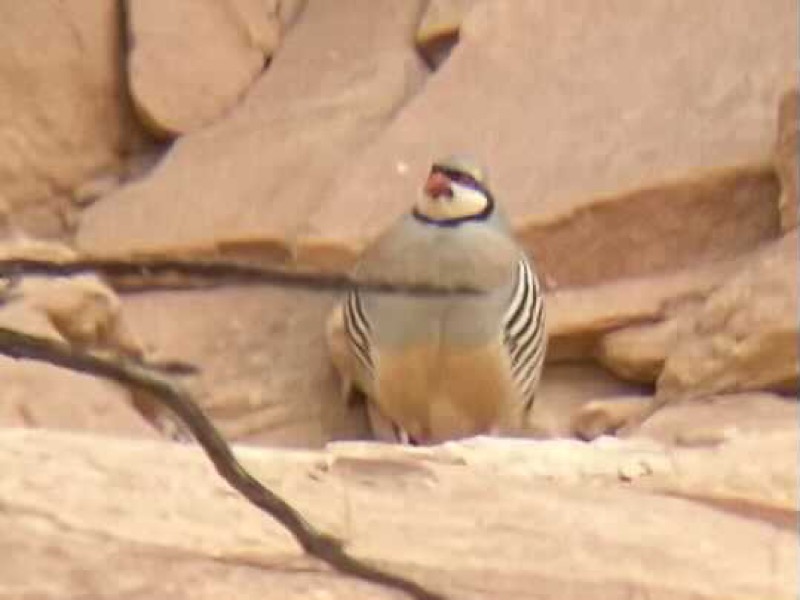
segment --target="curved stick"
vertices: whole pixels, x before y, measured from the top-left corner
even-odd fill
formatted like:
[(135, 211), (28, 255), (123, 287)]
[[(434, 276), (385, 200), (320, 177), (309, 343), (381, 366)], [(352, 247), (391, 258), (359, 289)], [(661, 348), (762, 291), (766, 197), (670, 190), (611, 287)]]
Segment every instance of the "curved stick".
[(293, 535), (304, 551), (326, 563), (339, 572), (370, 582), (402, 591), (417, 600), (445, 600), (444, 596), (427, 590), (420, 585), (399, 575), (391, 574), (347, 554), (338, 539), (319, 531), (304, 519), (302, 515), (287, 502), (256, 480), (237, 460), (228, 444), (186, 391), (181, 386), (142, 363), (128, 358), (103, 356), (93, 353), (74, 349), (66, 344), (0, 327), (0, 353), (16, 359), (31, 359), (106, 378), (147, 391), (177, 415), (189, 428), (223, 479), (252, 503), (272, 516)]

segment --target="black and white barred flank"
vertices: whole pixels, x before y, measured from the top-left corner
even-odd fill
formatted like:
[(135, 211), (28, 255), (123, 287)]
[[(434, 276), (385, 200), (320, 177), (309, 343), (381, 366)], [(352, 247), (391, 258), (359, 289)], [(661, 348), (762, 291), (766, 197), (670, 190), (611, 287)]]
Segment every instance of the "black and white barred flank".
[(515, 284), (510, 303), (503, 320), (504, 341), (511, 361), (512, 377), (527, 411), (533, 405), (534, 393), (541, 374), (547, 344), (544, 319), (544, 302), (539, 280), (532, 271), (528, 262), (524, 257), (518, 261)]
[[(545, 355), (546, 344), (544, 304), (540, 283), (526, 259), (522, 257), (517, 264), (514, 287), (509, 304), (502, 321), (503, 341), (510, 358), (513, 381), (526, 410), (530, 409), (534, 399), (534, 393), (539, 380)], [(371, 329), (363, 308), (361, 299), (357, 290), (353, 290), (348, 295), (344, 304), (344, 322), (345, 330), (351, 349), (356, 357), (371, 376), (374, 370), (370, 339)]]
[(372, 374), (374, 367), (371, 354), (370, 325), (364, 313), (361, 299), (357, 290), (352, 290), (347, 296), (343, 309), (345, 332), (352, 350), (355, 355), (369, 373)]

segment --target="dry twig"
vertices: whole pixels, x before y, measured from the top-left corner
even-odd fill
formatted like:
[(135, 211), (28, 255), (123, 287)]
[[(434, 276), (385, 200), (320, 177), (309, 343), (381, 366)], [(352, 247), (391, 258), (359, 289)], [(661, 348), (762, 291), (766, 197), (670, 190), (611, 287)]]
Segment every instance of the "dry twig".
[(79, 259), (59, 262), (25, 259), (0, 260), (0, 278), (12, 278), (35, 275), (46, 276), (67, 276), (85, 273), (96, 273), (108, 279), (114, 287), (124, 288), (165, 287), (189, 287), (193, 285), (250, 284), (266, 284), (321, 291), (326, 290), (347, 290), (356, 287), (363, 290), (411, 295), (439, 295), (459, 293), (477, 293), (481, 290), (466, 286), (445, 288), (431, 284), (403, 283), (376, 280), (362, 281), (347, 274), (305, 270), (259, 267), (226, 262), (161, 259), (134, 259), (126, 260), (104, 259)]
[(75, 349), (66, 344), (0, 327), (0, 353), (16, 359), (31, 359), (110, 379), (146, 391), (176, 414), (189, 428), (223, 478), (253, 504), (269, 514), (285, 527), (308, 554), (321, 560), (340, 572), (370, 582), (405, 592), (417, 600), (444, 600), (444, 596), (427, 590), (420, 585), (399, 575), (389, 573), (355, 558), (345, 552), (340, 541), (334, 537), (319, 531), (305, 520), (302, 515), (283, 499), (264, 486), (245, 470), (221, 435), (188, 394), (180, 385), (142, 363), (122, 357), (109, 357)]

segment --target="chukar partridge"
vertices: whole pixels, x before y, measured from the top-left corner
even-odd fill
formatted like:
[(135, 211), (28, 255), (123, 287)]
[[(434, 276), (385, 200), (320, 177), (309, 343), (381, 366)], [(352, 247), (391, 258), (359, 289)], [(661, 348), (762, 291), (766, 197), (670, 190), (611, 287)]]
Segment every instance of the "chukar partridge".
[(439, 295), (410, 295), (353, 289), (328, 323), (329, 347), (346, 385), (353, 382), (366, 396), (373, 428), (380, 439), (425, 444), (482, 434), (518, 434), (532, 406), (546, 351), (545, 311), (542, 289), (532, 264), (514, 238), (488, 187), (485, 171), (468, 158), (452, 157), (434, 163), (414, 208), (365, 250), (356, 269), (356, 278), (365, 281), (375, 279), (401, 284), (434, 284), (443, 288), (471, 288), (480, 292)]

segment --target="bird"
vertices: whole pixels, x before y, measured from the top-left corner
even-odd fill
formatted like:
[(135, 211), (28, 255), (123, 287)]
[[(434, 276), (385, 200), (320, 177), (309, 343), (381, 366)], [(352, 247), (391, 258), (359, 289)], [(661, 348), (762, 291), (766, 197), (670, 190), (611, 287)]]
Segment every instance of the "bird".
[[(532, 407), (544, 362), (547, 344), (546, 319), (543, 290), (532, 259), (514, 238), (507, 219), (490, 191), (486, 169), (471, 157), (455, 155), (434, 162), (412, 208), (363, 251), (354, 270), (355, 281), (381, 280), (409, 286), (429, 285), (454, 292), (437, 295), (390, 293), (354, 286), (329, 318), (327, 330), (328, 348), (342, 379), (342, 394), (359, 391), (365, 398), (372, 430), (378, 440), (415, 445), (426, 445), (480, 435), (521, 435)], [(468, 288), (473, 293), (457, 292)]]

